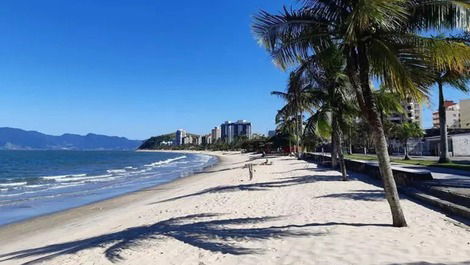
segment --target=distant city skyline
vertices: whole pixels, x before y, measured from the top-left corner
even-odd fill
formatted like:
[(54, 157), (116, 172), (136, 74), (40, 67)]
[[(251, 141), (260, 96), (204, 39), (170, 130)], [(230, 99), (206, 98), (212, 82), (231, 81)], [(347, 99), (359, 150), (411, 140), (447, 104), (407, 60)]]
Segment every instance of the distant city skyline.
[[(285, 90), (288, 74), (276, 68), (264, 49), (258, 46), (251, 33), (252, 16), (261, 9), (277, 12), (283, 4), (292, 5), (293, 1), (273, 0), (198, 2), (190, 1), (182, 2), (141, 0), (137, 1), (103, 1), (85, 0), (72, 2), (57, 0), (31, 1), (4, 0), (0, 2), (0, 32), (2, 39), (0, 46), (0, 126), (34, 130), (53, 135), (68, 133), (85, 135), (89, 133), (120, 136), (140, 140), (184, 128), (192, 133), (203, 134), (229, 117), (243, 117), (253, 123), (253, 133), (266, 134), (275, 128), (274, 117), (283, 104), (282, 99), (269, 95), (271, 91)], [(437, 92), (433, 87), (430, 105), (423, 108), (423, 128), (432, 128), (432, 113), (437, 110)], [(470, 96), (454, 89), (447, 89), (444, 94), (447, 100), (459, 101)], [(178, 23), (174, 23), (174, 15), (180, 18)]]

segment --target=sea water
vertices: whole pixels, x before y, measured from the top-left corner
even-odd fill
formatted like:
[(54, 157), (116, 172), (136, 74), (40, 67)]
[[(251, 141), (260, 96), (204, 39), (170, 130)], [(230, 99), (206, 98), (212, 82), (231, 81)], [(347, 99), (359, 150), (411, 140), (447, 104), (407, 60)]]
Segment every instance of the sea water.
[(109, 151), (10, 151), (0, 150), (0, 225), (79, 206), (160, 184), (182, 177), (190, 175), (216, 163), (217, 159), (212, 156), (200, 154), (167, 153), (157, 152)]

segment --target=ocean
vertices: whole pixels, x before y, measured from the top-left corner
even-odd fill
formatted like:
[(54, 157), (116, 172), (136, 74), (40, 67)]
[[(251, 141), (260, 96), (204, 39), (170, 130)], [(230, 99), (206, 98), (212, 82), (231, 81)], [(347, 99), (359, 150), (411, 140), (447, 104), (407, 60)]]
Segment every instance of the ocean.
[(216, 163), (218, 159), (210, 155), (196, 154), (120, 151), (12, 151), (0, 150), (0, 225), (11, 223), (46, 214), (79, 206), (164, 183), (182, 177), (190, 175)]

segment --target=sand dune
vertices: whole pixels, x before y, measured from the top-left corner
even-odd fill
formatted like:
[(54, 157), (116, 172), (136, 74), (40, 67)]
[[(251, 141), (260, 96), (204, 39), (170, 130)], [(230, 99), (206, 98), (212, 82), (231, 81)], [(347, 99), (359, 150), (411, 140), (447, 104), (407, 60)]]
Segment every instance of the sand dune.
[(405, 228), (392, 228), (390, 213), (381, 189), (362, 176), (354, 176), (355, 180), (346, 182), (340, 181), (338, 172), (319, 168), (312, 164), (286, 157), (272, 158), (273, 166), (256, 166), (255, 179), (248, 181), (248, 170), (243, 167), (247, 162), (259, 164), (264, 161), (248, 155), (218, 153), (223, 160), (220, 164), (204, 173), (195, 175), (172, 183), (124, 196), (52, 215), (5, 227), (0, 230), (0, 264), (20, 264), (29, 262), (41, 264), (213, 264), (470, 264), (470, 231), (468, 227), (453, 220), (440, 213), (403, 198), (402, 202), (409, 226)]

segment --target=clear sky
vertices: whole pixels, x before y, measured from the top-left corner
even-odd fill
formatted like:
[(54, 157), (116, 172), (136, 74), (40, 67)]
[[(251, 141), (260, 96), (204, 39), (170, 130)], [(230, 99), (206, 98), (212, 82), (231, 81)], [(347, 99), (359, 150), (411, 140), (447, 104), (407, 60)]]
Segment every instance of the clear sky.
[[(273, 90), (283, 90), (288, 76), (273, 66), (267, 53), (257, 45), (250, 31), (251, 16), (259, 10), (277, 11), (285, 4), (294, 3), (288, 0), (210, 1), (101, 0), (1, 0), (0, 8), (0, 127), (8, 126), (39, 131), (50, 134), (74, 133), (83, 134), (90, 132), (140, 139), (184, 128), (193, 133), (208, 133), (211, 128), (226, 120), (246, 119), (252, 121), (254, 132), (265, 133), (274, 127), (274, 115), (283, 102), (269, 94)], [(456, 100), (467, 96), (449, 89), (448, 98)], [(431, 126), (431, 112), (428, 108), (425, 112), (425, 127)], [(431, 99), (431, 110), (437, 109), (437, 97)]]

